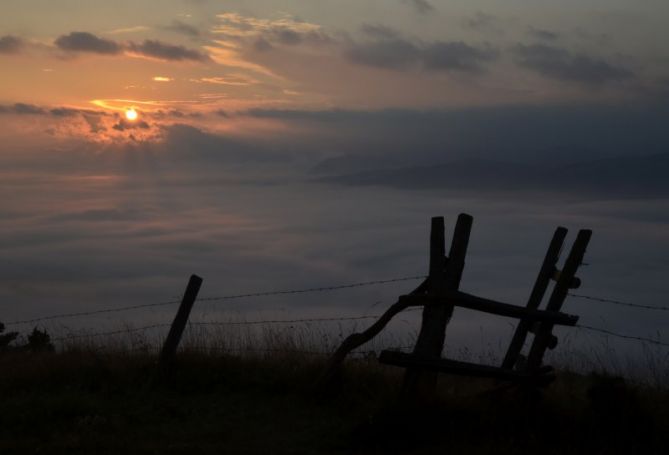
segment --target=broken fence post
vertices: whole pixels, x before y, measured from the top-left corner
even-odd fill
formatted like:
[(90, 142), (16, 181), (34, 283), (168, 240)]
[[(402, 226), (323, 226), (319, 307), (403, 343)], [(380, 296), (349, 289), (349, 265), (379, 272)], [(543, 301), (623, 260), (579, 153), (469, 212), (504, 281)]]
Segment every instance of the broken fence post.
[[(436, 217), (432, 219), (430, 247), (430, 265), (427, 294), (439, 297), (443, 297), (447, 292), (458, 290), (464, 267), (466, 254), (473, 221), (472, 217), (467, 214), (459, 214), (452, 239), (448, 259), (445, 255), (444, 217)], [(451, 304), (440, 304), (438, 305), (425, 305), (423, 312), (421, 329), (413, 353), (419, 356), (440, 359), (444, 344), (446, 327), (455, 307)], [(429, 396), (434, 390), (437, 380), (437, 372), (416, 368), (408, 368), (405, 374), (403, 388), (403, 393), (406, 397)]]

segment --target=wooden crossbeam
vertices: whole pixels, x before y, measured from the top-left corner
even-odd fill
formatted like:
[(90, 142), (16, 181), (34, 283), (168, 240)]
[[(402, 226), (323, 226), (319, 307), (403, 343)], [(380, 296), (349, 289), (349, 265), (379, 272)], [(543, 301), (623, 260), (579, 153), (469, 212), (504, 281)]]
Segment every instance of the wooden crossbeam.
[(549, 382), (553, 379), (551, 367), (545, 367), (538, 371), (532, 372), (519, 371), (498, 367), (440, 358), (434, 358), (424, 357), (414, 354), (386, 350), (381, 352), (379, 359), (380, 363), (408, 368), (414, 368), (437, 372), (474, 377), (489, 378), (504, 380), (524, 380), (535, 379), (541, 382)]
[(445, 291), (441, 296), (421, 295), (406, 295), (400, 297), (400, 302), (407, 303), (407, 306), (434, 305), (451, 305), (502, 316), (526, 320), (531, 323), (537, 321), (543, 321), (550, 322), (556, 325), (574, 326), (577, 322), (579, 317), (575, 315), (571, 315), (555, 311), (539, 310), (510, 304), (479, 297), (459, 291)]

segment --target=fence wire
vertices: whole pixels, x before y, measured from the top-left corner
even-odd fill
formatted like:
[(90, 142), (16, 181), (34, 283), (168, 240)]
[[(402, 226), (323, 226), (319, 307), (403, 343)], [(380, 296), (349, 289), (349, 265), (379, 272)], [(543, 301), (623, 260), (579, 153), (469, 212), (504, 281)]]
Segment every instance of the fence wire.
[(617, 305), (630, 307), (642, 309), (646, 310), (665, 311), (669, 311), (669, 306), (656, 306), (640, 304), (611, 299), (597, 297), (586, 295), (581, 294), (569, 293), (568, 295), (572, 297), (603, 303), (608, 303)]
[[(282, 290), (268, 291), (201, 298), (196, 299), (196, 302), (218, 301), (267, 296), (333, 291), (337, 290), (378, 285), (423, 279), (427, 276), (413, 276), (388, 279), (329, 286), (287, 290)], [(176, 300), (170, 301), (136, 305), (113, 308), (108, 308), (83, 312), (63, 313), (31, 319), (12, 321), (5, 323), (6, 326), (31, 324), (51, 320), (79, 317), (127, 311), (152, 307), (156, 307), (176, 304), (181, 301)]]
[[(335, 291), (339, 290), (417, 280), (428, 278), (424, 275), (410, 276), (345, 284), (297, 289), (267, 291), (198, 298), (196, 302), (209, 302), (248, 298)], [(320, 322), (334, 322), (376, 319), (381, 315), (363, 315), (356, 316), (288, 319), (275, 319), (248, 321), (208, 321), (190, 322), (190, 326), (239, 326), (277, 324), (290, 324)], [(52, 320), (121, 312), (178, 304), (180, 300), (135, 305), (81, 312), (64, 313), (29, 319), (7, 322), (5, 326), (32, 324)], [(101, 332), (72, 334), (53, 339), (57, 342), (93, 337), (109, 336), (140, 332), (158, 328), (170, 327), (169, 323), (161, 323), (132, 328)], [(669, 306), (657, 306), (641, 304), (581, 294), (569, 293), (568, 295), (575, 298), (651, 311), (669, 311)], [(585, 325), (575, 325), (579, 328), (627, 340), (653, 344), (658, 346), (669, 347), (669, 343), (650, 338), (619, 333), (607, 329)], [(416, 311), (422, 308), (410, 308), (405, 311)]]

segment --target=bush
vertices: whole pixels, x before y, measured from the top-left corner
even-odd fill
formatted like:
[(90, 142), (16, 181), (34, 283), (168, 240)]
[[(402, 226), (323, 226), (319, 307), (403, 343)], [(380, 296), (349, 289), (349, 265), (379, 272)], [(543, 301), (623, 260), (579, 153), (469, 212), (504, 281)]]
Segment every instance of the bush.
[(46, 330), (41, 331), (36, 326), (30, 335), (28, 335), (28, 343), (26, 346), (28, 350), (35, 352), (53, 352), (55, 349), (53, 344), (51, 343), (50, 336)]
[(18, 337), (19, 333), (17, 332), (11, 332), (3, 333), (5, 329), (5, 325), (0, 322), (0, 350), (6, 350), (11, 342), (12, 342)]

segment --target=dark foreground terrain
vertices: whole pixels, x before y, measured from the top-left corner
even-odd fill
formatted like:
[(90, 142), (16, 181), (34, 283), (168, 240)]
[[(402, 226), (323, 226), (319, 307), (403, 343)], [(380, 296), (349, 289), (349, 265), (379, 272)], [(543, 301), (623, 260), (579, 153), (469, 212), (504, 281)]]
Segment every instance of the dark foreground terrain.
[(229, 356), (182, 353), (174, 376), (169, 380), (155, 380), (155, 358), (148, 355), (105, 354), (88, 352), (70, 352), (57, 354), (6, 353), (0, 355), (0, 454), (26, 453), (165, 454), (378, 454), (476, 454), (489, 453), (550, 454), (669, 453), (669, 394), (665, 391), (630, 386), (611, 378), (560, 373), (558, 381), (548, 388), (539, 400), (517, 390), (489, 392), (495, 385), (491, 382), (449, 377), (441, 378), (438, 398), (427, 407), (418, 408), (398, 403), (401, 371), (379, 366), (375, 360), (349, 361), (340, 388), (318, 394), (310, 387), (321, 371), (324, 359), (300, 355), (282, 354), (264, 358), (237, 358)]

